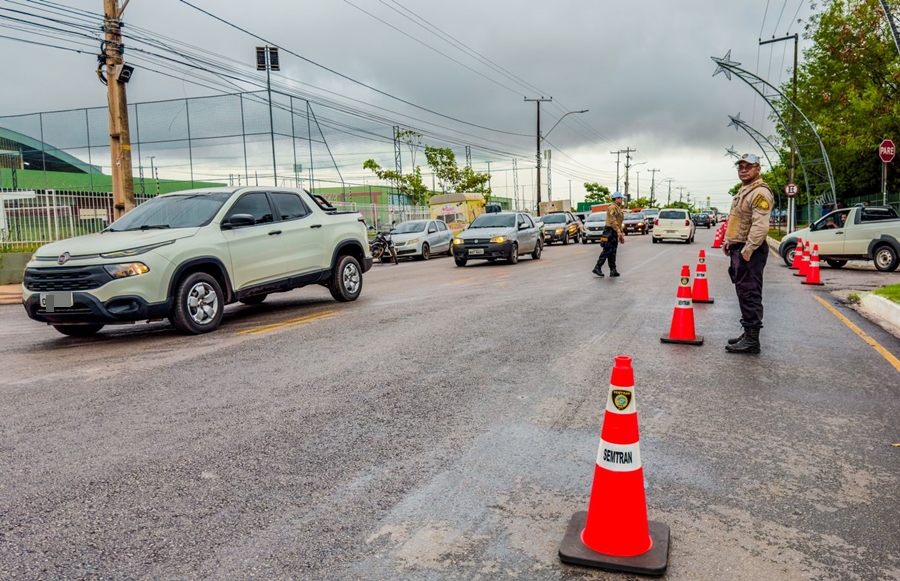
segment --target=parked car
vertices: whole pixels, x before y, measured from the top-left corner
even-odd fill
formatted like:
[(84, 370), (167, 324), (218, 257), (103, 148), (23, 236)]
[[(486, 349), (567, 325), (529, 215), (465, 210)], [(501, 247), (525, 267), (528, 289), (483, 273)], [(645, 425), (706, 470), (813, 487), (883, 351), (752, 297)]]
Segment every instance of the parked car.
[(311, 284), (325, 285), (337, 301), (354, 301), (361, 293), (364, 274), (372, 265), (364, 220), (358, 212), (339, 212), (323, 198), (300, 189), (223, 187), (166, 194), (143, 203), (98, 234), (75, 237), (40, 247), (25, 268), (23, 287), (24, 308), (30, 318), (51, 325), (67, 336), (88, 336), (97, 332), (105, 325), (167, 318), (180, 333), (196, 334), (214, 331), (221, 322), (226, 303), (260, 304), (270, 293), (283, 292)]
[(603, 231), (604, 230), (607, 217), (607, 213), (605, 212), (596, 212), (588, 215), (585, 222), (582, 238), (582, 243), (592, 242), (593, 243), (599, 241)]
[(483, 214), (475, 218), (468, 228), (454, 238), (453, 250), (456, 266), (464, 267), (470, 259), (485, 259), (489, 261), (503, 259), (512, 264), (516, 264), (520, 255), (529, 253), (533, 259), (540, 259), (542, 251), (543, 242), (540, 238), (538, 228), (527, 213), (519, 212), (502, 212), (498, 213)]
[(564, 244), (568, 244), (570, 240), (578, 241), (580, 234), (580, 229), (578, 224), (570, 213), (566, 212), (545, 214), (541, 219), (545, 226), (544, 235), (544, 244), (549, 245), (558, 241)]
[(869, 207), (861, 206), (836, 210), (821, 218), (810, 227), (796, 231), (784, 237), (779, 248), (779, 253), (788, 266), (792, 263), (798, 237), (818, 246), (819, 258), (833, 268), (841, 268), (850, 260), (872, 260), (878, 271), (895, 271), (900, 263), (900, 217), (892, 206), (873, 206)]
[(661, 210), (655, 224), (652, 234), (652, 242), (657, 243), (662, 240), (670, 239), (686, 241), (688, 243), (693, 243), (695, 232), (695, 224), (691, 219), (688, 210), (677, 208), (667, 208)]
[(443, 253), (452, 254), (452, 244), (453, 234), (444, 222), (433, 220), (415, 220), (401, 223), (390, 233), (398, 257), (410, 257), (428, 260), (433, 253)]
[(711, 226), (711, 219), (709, 214), (703, 213), (692, 213), (692, 219), (696, 227), (697, 226), (705, 226), (708, 230)]
[(646, 219), (643, 213), (635, 212), (624, 214), (623, 229), (626, 236), (630, 232), (639, 232), (643, 235), (649, 231), (649, 227)]

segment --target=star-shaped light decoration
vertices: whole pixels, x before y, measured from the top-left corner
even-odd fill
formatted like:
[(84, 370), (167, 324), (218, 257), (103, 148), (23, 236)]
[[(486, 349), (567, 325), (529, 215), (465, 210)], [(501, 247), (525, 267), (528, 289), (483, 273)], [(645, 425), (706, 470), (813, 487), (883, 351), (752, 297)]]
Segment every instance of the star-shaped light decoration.
[(709, 57), (718, 65), (712, 76), (714, 77), (720, 73), (724, 73), (727, 79), (731, 81), (731, 70), (726, 67), (734, 66), (738, 66), (742, 63), (731, 61), (731, 50), (729, 50), (723, 58)]
[(730, 122), (726, 127), (734, 127), (737, 132), (740, 126), (744, 124), (744, 121), (740, 117), (740, 112), (735, 116), (728, 115)]
[(726, 156), (730, 156), (736, 158), (736, 159), (740, 158), (740, 154), (734, 149), (734, 146), (729, 147), (731, 148), (726, 148)]

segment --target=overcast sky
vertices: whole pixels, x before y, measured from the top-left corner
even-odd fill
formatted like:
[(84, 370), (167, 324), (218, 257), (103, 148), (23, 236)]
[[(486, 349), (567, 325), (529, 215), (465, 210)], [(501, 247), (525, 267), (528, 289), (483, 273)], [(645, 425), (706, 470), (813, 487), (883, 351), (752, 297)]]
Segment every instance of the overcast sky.
[[(657, 168), (656, 181), (672, 177), (672, 185), (721, 207), (728, 203), (727, 190), (738, 180), (724, 149), (732, 145), (741, 152), (758, 150), (750, 138), (727, 127), (729, 114), (737, 114), (766, 134), (773, 132), (764, 105), (742, 81), (711, 76), (716, 67), (709, 57), (732, 51), (732, 59), (776, 84), (790, 77), (791, 42), (758, 48), (758, 39), (800, 32), (810, 13), (808, 3), (802, 0), (725, 2), (710, 0), (648, 0), (643, 2), (506, 0), (438, 2), (422, 0), (335, 0), (313, 2), (292, 0), (191, 0), (196, 5), (300, 55), (389, 94), (456, 119), (509, 133), (488, 132), (416, 109), (352, 83), (289, 54), (282, 54), (282, 72), (277, 79), (313, 93), (326, 89), (377, 107), (400, 125), (414, 125), (408, 115), (471, 135), (474, 165), (483, 172), (485, 160), (493, 159), (495, 191), (512, 182), (503, 170), (512, 163), (478, 149), (487, 143), (533, 161), (535, 148), (535, 106), (523, 97), (553, 97), (554, 104), (543, 104), (542, 128), (546, 133), (564, 111), (590, 109), (587, 114), (569, 116), (548, 137), (543, 149), (552, 148), (554, 198), (567, 197), (570, 179), (575, 200), (583, 198), (582, 182), (589, 178), (616, 189), (616, 157), (608, 152), (629, 147), (637, 150), (632, 161), (631, 194), (649, 195), (651, 168)], [(5, 83), (0, 95), (0, 116), (105, 105), (106, 90), (95, 78), (96, 52), (77, 54), (0, 39)], [(124, 14), (125, 23), (195, 45), (218, 55), (243, 62), (247, 73), (255, 75), (253, 48), (262, 43), (175, 0), (131, 0)], [(127, 89), (130, 103), (211, 94), (215, 91), (190, 84), (191, 76), (179, 81), (139, 69)], [(420, 17), (499, 66), (503, 73), (493, 70), (401, 15)], [(64, 5), (97, 13), (102, 10), (102, 0), (64, 0)], [(35, 11), (29, 0), (0, 0), (0, 8)], [(0, 34), (37, 40), (35, 36), (1, 27), (9, 22), (0, 21)], [(522, 171), (521, 183), (533, 183)], [(348, 171), (355, 178), (366, 172)]]

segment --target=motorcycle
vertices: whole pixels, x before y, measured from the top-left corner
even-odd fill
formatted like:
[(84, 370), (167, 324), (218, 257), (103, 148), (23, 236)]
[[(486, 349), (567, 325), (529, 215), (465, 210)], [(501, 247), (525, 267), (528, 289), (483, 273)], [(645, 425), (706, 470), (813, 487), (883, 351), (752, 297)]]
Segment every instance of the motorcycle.
[(394, 264), (398, 264), (396, 250), (389, 234), (378, 232), (373, 239), (369, 242), (370, 252), (374, 260), (379, 260), (383, 263), (393, 262)]

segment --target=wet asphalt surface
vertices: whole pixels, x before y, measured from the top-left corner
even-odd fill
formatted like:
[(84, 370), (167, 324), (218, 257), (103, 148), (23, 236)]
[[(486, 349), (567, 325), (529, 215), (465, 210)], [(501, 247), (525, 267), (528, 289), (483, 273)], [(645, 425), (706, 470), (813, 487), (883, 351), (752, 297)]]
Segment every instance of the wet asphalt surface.
[[(722, 347), (739, 329), (737, 303), (726, 274), (727, 258), (710, 248), (713, 231), (701, 230), (696, 244), (651, 244), (649, 236), (629, 236), (619, 252), (621, 279), (597, 279), (590, 273), (599, 245), (552, 245), (538, 262), (524, 256), (518, 265), (475, 263), (458, 269), (448, 257), (373, 267), (357, 302), (338, 305), (321, 286), (273, 296), (260, 306), (231, 305), (219, 332), (197, 337), (178, 336), (164, 323), (105, 328), (95, 339), (71, 339), (27, 319), (19, 306), (0, 307), (0, 579), (629, 579), (624, 575), (561, 564), (556, 552), (571, 515), (587, 506), (613, 357), (633, 356), (649, 517), (671, 527), (668, 580), (900, 579), (900, 447), (900, 372), (813, 298), (822, 297), (893, 354), (900, 355), (900, 342), (842, 304), (829, 292), (899, 282), (900, 273), (877, 273), (865, 267), (822, 272), (828, 287), (806, 288), (772, 255), (766, 268), (764, 350), (760, 356), (729, 356)], [(712, 304), (693, 307), (702, 347), (660, 344), (671, 320), (681, 264), (695, 266), (698, 249), (707, 249)]]

